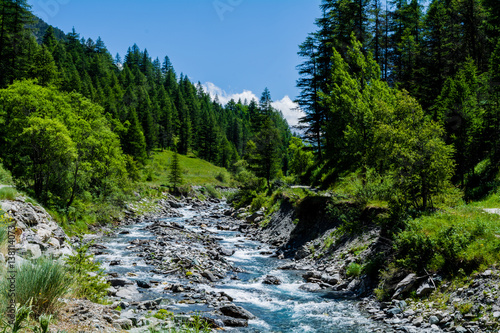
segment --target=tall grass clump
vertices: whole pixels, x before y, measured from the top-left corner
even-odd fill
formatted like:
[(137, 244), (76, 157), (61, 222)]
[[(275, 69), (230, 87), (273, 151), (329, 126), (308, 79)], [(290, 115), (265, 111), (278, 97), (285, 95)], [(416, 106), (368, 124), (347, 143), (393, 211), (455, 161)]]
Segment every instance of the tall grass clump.
[(5, 187), (0, 189), (0, 200), (15, 200), (18, 194), (18, 192), (13, 188), (9, 187)]
[[(25, 261), (17, 268), (16, 281), (16, 303), (23, 305), (27, 305), (31, 304), (31, 308), (35, 316), (39, 316), (43, 314), (50, 314), (55, 312), (58, 306), (58, 298), (62, 297), (67, 294), (71, 286), (72, 280), (64, 266), (59, 262), (52, 259), (42, 257), (33, 261)], [(2, 295), (5, 300), (8, 288), (8, 281), (2, 278)]]
[(7, 185), (13, 185), (13, 180), (10, 172), (3, 167), (2, 163), (0, 163), (0, 184)]

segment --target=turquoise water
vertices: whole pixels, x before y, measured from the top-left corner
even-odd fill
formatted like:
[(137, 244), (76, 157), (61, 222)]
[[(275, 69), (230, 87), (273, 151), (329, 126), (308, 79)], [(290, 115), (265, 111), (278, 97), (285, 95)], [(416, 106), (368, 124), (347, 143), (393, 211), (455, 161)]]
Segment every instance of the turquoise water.
[[(205, 219), (204, 213), (198, 213), (188, 208), (178, 209), (185, 216), (181, 218), (170, 218), (165, 220), (185, 224), (189, 230), (196, 232), (201, 230), (186, 223), (187, 218), (200, 217), (209, 226), (208, 230), (217, 234), (223, 247), (235, 249), (235, 254), (227, 259), (235, 266), (242, 268), (246, 272), (231, 275), (214, 286), (200, 285), (199, 288), (209, 291), (223, 291), (232, 297), (235, 304), (244, 307), (258, 318), (250, 321), (248, 328), (228, 329), (232, 332), (350, 332), (356, 333), (369, 332), (386, 332), (387, 330), (379, 324), (372, 321), (357, 309), (355, 301), (347, 299), (337, 299), (327, 292), (310, 293), (298, 289), (304, 282), (301, 276), (303, 272), (278, 270), (277, 268), (286, 262), (261, 253), (271, 250), (264, 244), (249, 240), (238, 232), (219, 231), (215, 228), (210, 228), (210, 219)], [(148, 222), (122, 228), (130, 234), (118, 235), (102, 240), (107, 247), (108, 254), (97, 256), (107, 272), (117, 272), (120, 276), (133, 280), (155, 280), (162, 283), (148, 290), (141, 289), (135, 294), (131, 294), (129, 301), (138, 301), (154, 299), (160, 297), (180, 297), (163, 294), (164, 283), (180, 283), (175, 277), (155, 274), (150, 271), (155, 268), (146, 264), (130, 246), (130, 241), (137, 239), (153, 239), (154, 235), (145, 228)], [(181, 312), (196, 311), (211, 311), (205, 306), (178, 305)], [(274, 275), (282, 281), (282, 285), (266, 285), (261, 282), (268, 275)], [(109, 266), (110, 260), (122, 260), (119, 266)]]

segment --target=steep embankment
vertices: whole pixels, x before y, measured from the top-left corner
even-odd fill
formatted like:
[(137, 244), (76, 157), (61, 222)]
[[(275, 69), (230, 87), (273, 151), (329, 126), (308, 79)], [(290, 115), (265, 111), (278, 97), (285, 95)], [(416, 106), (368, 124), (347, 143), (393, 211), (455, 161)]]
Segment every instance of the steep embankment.
[(282, 269), (304, 270), (304, 278), (308, 283), (304, 289), (312, 291), (330, 288), (337, 296), (366, 297), (359, 305), (371, 314), (373, 319), (382, 321), (407, 332), (498, 332), (500, 308), (500, 271), (494, 267), (466, 278), (460, 283), (449, 281), (436, 274), (421, 276), (402, 270), (391, 272), (389, 280), (385, 281), (384, 291), (392, 301), (380, 303), (375, 296), (382, 291), (377, 289), (380, 275), (387, 270), (394, 254), (391, 240), (384, 236), (383, 231), (374, 221), (387, 211), (379, 208), (359, 207), (349, 203), (332, 204), (330, 199), (325, 197), (308, 197), (294, 204), (287, 200), (283, 200), (278, 211), (274, 213), (265, 228), (253, 230), (256, 238), (278, 247), (285, 257), (293, 258), (292, 264), (284, 265)]

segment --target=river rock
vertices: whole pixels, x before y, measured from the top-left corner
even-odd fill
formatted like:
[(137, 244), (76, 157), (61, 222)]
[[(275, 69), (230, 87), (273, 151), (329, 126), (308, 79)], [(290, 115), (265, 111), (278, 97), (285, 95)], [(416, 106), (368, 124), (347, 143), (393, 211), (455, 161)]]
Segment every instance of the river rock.
[(219, 310), (220, 311), (225, 315), (230, 317), (242, 319), (255, 319), (255, 316), (248, 311), (241, 307), (233, 304), (229, 304), (231, 305), (222, 306)]
[(263, 284), (274, 285), (280, 285), (282, 283), (280, 279), (275, 276), (269, 275), (267, 275), (262, 282)]
[(171, 208), (182, 208), (183, 206), (183, 204), (172, 200), (171, 200), (167, 201), (167, 202)]
[(435, 289), (434, 285), (433, 285), (431, 280), (430, 279), (420, 285), (417, 289), (416, 294), (419, 297), (424, 297), (432, 293)]
[(408, 275), (401, 281), (400, 281), (396, 287), (396, 291), (392, 297), (393, 299), (396, 298), (400, 297), (402, 294), (411, 289), (416, 282), (417, 278), (416, 274), (412, 273)]
[(40, 257), (41, 257), (42, 254), (40, 246), (36, 244), (27, 244), (25, 248), (26, 248), (27, 253), (32, 259), (36, 259)]
[(121, 260), (112, 260), (109, 264), (109, 266), (117, 266), (121, 264)]
[(231, 327), (248, 327), (248, 320), (235, 318), (225, 316), (220, 318), (224, 326)]
[(116, 295), (118, 297), (125, 299), (133, 300), (139, 292), (138, 291), (136, 286), (134, 285), (130, 285), (125, 287), (120, 288)]
[(247, 217), (246, 216), (246, 221), (250, 223), (256, 222), (257, 219), (265, 216), (264, 212), (260, 211), (258, 211)]
[(218, 249), (219, 254), (223, 255), (224, 256), (228, 256), (228, 257), (233, 255), (236, 252), (232, 249), (222, 248), (222, 247)]
[(204, 271), (200, 274), (211, 282), (216, 282), (218, 279), (209, 271)]
[(139, 280), (136, 281), (138, 287), (142, 288), (147, 289), (151, 288), (151, 285), (145, 281)]
[(61, 248), (60, 247), (60, 243), (58, 239), (57, 241), (57, 239), (52, 237), (52, 238), (49, 239), (47, 243), (51, 246), (57, 249)]
[(125, 318), (117, 320), (116, 319), (113, 323), (113, 325), (116, 329), (120, 329), (129, 330), (133, 327), (133, 323), (131, 319)]
[(131, 285), (132, 283), (131, 281), (126, 279), (120, 278), (116, 278), (112, 279), (109, 279), (108, 282), (111, 286), (116, 287), (123, 287), (127, 285)]
[(38, 228), (37, 234), (43, 242), (45, 242), (51, 237), (52, 233), (51, 229), (50, 231), (47, 225), (43, 224), (41, 225), (39, 225)]
[(316, 292), (321, 290), (321, 286), (317, 283), (307, 283), (300, 286), (299, 289), (309, 292)]

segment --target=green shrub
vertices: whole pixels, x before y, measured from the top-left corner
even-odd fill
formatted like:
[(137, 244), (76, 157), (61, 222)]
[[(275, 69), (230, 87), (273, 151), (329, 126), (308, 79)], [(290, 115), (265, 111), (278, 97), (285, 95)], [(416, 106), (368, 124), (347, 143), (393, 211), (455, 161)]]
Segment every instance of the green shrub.
[(76, 248), (76, 253), (66, 259), (66, 263), (70, 272), (76, 278), (75, 291), (75, 295), (78, 297), (85, 297), (94, 302), (103, 302), (107, 294), (107, 290), (110, 285), (106, 282), (104, 272), (101, 268), (99, 262), (93, 262), (93, 254), (89, 254), (88, 251), (89, 247), (94, 243), (92, 242), (83, 245), (80, 238), (80, 246)]
[[(58, 298), (62, 297), (67, 294), (73, 281), (66, 269), (61, 263), (52, 259), (42, 257), (33, 261), (26, 261), (18, 267), (16, 277), (16, 301), (18, 304), (25, 305), (31, 304), (31, 309), (36, 316), (53, 313), (56, 311), (58, 304)], [(2, 284), (2, 294), (4, 299), (7, 298), (6, 294), (8, 290), (8, 281), (4, 280)]]
[(13, 188), (9, 187), (5, 187), (0, 189), (0, 200), (15, 200), (18, 194), (18, 192)]
[(221, 196), (219, 192), (212, 186), (211, 185), (207, 185), (206, 187), (205, 185), (205, 189), (209, 196), (213, 198), (220, 198)]
[(13, 185), (13, 180), (10, 171), (9, 171), (3, 167), (2, 163), (0, 163), (0, 184), (7, 185)]
[(346, 275), (349, 277), (357, 277), (361, 274), (362, 268), (363, 267), (359, 264), (354, 262), (350, 264), (349, 265), (346, 270)]
[(174, 316), (174, 313), (171, 312), (164, 309), (160, 309), (157, 313), (153, 315), (153, 317), (161, 320), (165, 320)]
[(224, 170), (225, 171), (220, 171), (214, 178), (222, 183), (228, 183), (230, 180), (230, 176), (228, 172)]

